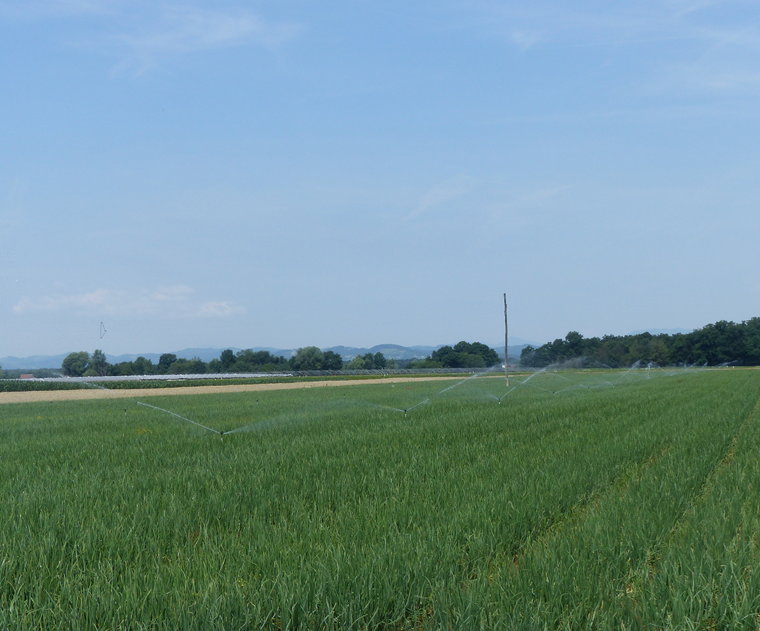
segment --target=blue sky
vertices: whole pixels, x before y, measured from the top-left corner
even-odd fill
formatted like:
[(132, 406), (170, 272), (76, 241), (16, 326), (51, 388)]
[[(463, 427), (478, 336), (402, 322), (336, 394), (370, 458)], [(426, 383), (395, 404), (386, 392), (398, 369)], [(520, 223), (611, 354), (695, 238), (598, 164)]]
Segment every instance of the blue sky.
[[(0, 0), (0, 357), (100, 349), (110, 353), (161, 352), (189, 347), (414, 344), (452, 343), (462, 339), (496, 344), (503, 336), (502, 292), (509, 293), (511, 333), (541, 343), (576, 330), (587, 336), (654, 328), (695, 328), (720, 319), (739, 321), (759, 315), (760, 3), (670, 0), (629, 4), (602, 2), (305, 2), (151, 2), (120, 0)], [(101, 320), (109, 332), (99, 339)]]

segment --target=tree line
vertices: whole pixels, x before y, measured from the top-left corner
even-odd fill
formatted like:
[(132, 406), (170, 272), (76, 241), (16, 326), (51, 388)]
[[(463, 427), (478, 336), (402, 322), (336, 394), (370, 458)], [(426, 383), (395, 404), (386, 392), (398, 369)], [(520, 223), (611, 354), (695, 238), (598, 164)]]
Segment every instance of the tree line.
[(206, 362), (197, 357), (190, 359), (178, 358), (175, 354), (167, 353), (161, 355), (157, 364), (144, 357), (138, 356), (135, 360), (109, 364), (102, 350), (95, 350), (92, 355), (84, 351), (69, 354), (62, 362), (62, 371), (67, 376), (112, 376), (237, 373), (318, 370), (339, 370), (343, 368), (343, 361), (340, 355), (332, 351), (322, 351), (316, 347), (303, 347), (289, 359), (266, 351), (243, 350), (236, 353), (229, 349), (222, 351), (219, 358)]
[(236, 353), (229, 349), (222, 351), (219, 358), (206, 362), (198, 358), (184, 359), (170, 353), (162, 354), (157, 364), (144, 357), (139, 357), (132, 361), (109, 364), (102, 350), (97, 349), (91, 355), (84, 351), (71, 353), (62, 361), (62, 371), (67, 376), (121, 376), (144, 375), (199, 374), (334, 370), (375, 370), (394, 369), (401, 365), (408, 368), (476, 368), (492, 366), (500, 361), (495, 351), (480, 342), (470, 343), (462, 341), (454, 346), (443, 346), (425, 359), (399, 362), (385, 357), (381, 352), (358, 355), (346, 363), (339, 354), (329, 350), (323, 351), (314, 346), (300, 348), (290, 359), (264, 351), (243, 350)]
[(10, 369), (4, 370), (0, 365), (0, 379), (19, 379), (22, 374), (28, 374), (32, 373), (35, 377), (44, 378), (51, 378), (60, 377), (60, 372), (56, 369)]
[(521, 351), (521, 365), (538, 368), (575, 359), (583, 358), (616, 368), (629, 366), (638, 361), (645, 364), (651, 363), (663, 366), (667, 365), (690, 364), (717, 366), (722, 364), (745, 365), (760, 365), (760, 317), (740, 322), (721, 321), (707, 325), (690, 333), (664, 334), (653, 335), (649, 333), (621, 336), (606, 335), (602, 337), (585, 338), (576, 331), (569, 332), (564, 339), (558, 339), (537, 348), (528, 346)]
[(412, 361), (407, 364), (406, 368), (481, 368), (493, 366), (500, 362), (498, 355), (495, 350), (479, 342), (470, 343), (462, 341), (453, 346), (444, 346), (433, 352), (425, 359)]

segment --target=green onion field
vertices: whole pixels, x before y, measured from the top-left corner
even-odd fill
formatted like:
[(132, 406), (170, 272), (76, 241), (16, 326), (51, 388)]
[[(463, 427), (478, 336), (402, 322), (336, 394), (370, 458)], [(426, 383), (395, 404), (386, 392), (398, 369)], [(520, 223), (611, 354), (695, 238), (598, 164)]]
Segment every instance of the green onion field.
[(0, 629), (758, 629), (760, 618), (760, 370), (548, 372), (515, 378), (510, 392), (502, 377), (265, 392), (161, 397), (110, 400), (0, 405)]

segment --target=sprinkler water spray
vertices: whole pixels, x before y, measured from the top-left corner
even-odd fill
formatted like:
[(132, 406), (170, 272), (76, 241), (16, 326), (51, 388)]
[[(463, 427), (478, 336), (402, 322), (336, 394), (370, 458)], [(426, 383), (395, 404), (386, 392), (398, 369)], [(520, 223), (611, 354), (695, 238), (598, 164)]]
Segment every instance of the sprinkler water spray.
[(160, 411), (164, 412), (180, 419), (207, 430), (208, 431), (222, 435), (225, 433), (208, 427), (197, 422), (192, 420), (170, 411), (154, 406), (144, 403), (138, 401), (137, 404), (142, 406), (151, 408)]

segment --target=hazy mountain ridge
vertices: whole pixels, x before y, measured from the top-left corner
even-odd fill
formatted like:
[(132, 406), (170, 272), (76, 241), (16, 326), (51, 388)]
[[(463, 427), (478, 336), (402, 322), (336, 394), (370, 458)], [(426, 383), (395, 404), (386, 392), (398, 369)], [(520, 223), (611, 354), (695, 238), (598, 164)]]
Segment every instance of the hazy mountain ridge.
[[(406, 360), (426, 357), (444, 345), (430, 346), (419, 345), (406, 347), (394, 344), (379, 344), (370, 348), (339, 346), (323, 348), (324, 351), (330, 350), (340, 355), (346, 362), (359, 355), (382, 353), (387, 359)], [(38, 355), (21, 358), (11, 356), (0, 358), (0, 365), (5, 370), (34, 369), (59, 369), (67, 353), (57, 355)], [(190, 359), (197, 357), (205, 362), (218, 359), (222, 351), (228, 348), (236, 353), (243, 349), (233, 347), (222, 348), (190, 348), (171, 352), (179, 358)], [(139, 357), (143, 357), (157, 364), (162, 353), (145, 353), (114, 355), (106, 353), (107, 361), (111, 364), (133, 361)], [(289, 358), (296, 353), (297, 349), (278, 349), (270, 347), (252, 347), (252, 351), (267, 351), (272, 354)], [(518, 357), (526, 344), (509, 345), (509, 357)], [(503, 358), (504, 350), (503, 346), (491, 346)]]

